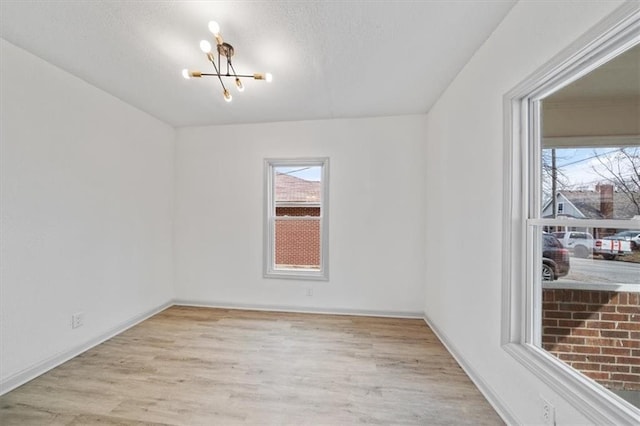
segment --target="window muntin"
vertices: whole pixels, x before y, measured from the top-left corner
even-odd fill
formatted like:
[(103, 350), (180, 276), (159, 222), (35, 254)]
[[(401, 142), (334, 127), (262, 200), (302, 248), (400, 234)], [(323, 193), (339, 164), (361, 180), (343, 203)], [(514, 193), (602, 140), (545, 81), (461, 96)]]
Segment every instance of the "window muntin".
[(265, 221), (265, 260), (264, 275), (268, 277), (314, 279), (328, 279), (328, 158), (317, 159), (265, 159), (266, 208)]

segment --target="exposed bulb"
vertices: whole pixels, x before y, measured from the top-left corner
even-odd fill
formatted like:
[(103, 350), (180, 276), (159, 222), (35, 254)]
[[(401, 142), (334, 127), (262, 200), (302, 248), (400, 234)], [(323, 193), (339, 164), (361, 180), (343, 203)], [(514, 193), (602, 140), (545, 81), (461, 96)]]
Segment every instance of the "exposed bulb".
[(272, 82), (273, 78), (272, 74), (270, 73), (266, 73), (265, 75), (265, 79), (268, 83)]
[(211, 51), (211, 44), (206, 40), (202, 40), (200, 43), (200, 49), (205, 53), (210, 53)]
[(223, 93), (225, 101), (227, 102), (231, 102), (232, 101), (232, 97), (228, 90), (226, 88)]
[(182, 72), (182, 76), (186, 79), (190, 79), (190, 73), (188, 69), (183, 69)]
[(214, 35), (219, 35), (220, 33), (220, 28), (219, 24), (215, 21), (210, 21), (208, 24), (208, 28), (210, 32)]
[(236, 77), (235, 82), (236, 85), (239, 92), (243, 92), (244, 91), (244, 87), (240, 79)]

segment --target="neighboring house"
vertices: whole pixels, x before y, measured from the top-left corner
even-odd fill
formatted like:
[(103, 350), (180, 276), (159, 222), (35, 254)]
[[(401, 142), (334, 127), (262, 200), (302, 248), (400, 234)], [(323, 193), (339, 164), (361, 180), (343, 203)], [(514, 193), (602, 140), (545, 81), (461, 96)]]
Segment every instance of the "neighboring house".
[(321, 213), (321, 181), (309, 181), (285, 174), (276, 173), (275, 184), (276, 204), (276, 217), (301, 217), (301, 220), (276, 220), (275, 245), (275, 262), (279, 267), (296, 268), (320, 268), (320, 221), (312, 218), (319, 218)]
[[(564, 217), (580, 219), (630, 219), (639, 214), (637, 207), (625, 193), (615, 191), (613, 185), (606, 184), (596, 185), (595, 190), (579, 191), (558, 191), (556, 194), (556, 207), (557, 217)], [(614, 233), (614, 230), (597, 229), (589, 228), (571, 227), (571, 230), (585, 230), (590, 232), (597, 238)], [(543, 217), (548, 218), (553, 217), (553, 207), (552, 200), (548, 200), (543, 207)]]
[(276, 184), (276, 209), (287, 207), (309, 207), (320, 208), (321, 196), (321, 181), (308, 181), (288, 174), (280, 173), (276, 173), (275, 186)]

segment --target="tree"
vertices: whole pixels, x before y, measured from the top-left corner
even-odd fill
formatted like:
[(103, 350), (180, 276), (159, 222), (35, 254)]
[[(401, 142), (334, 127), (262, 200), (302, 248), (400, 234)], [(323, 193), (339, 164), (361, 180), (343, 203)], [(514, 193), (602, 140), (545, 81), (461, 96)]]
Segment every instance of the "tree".
[(620, 148), (602, 155), (594, 152), (594, 156), (598, 163), (592, 167), (595, 173), (613, 185), (617, 192), (624, 194), (635, 207), (635, 214), (640, 215), (640, 146), (628, 147)]

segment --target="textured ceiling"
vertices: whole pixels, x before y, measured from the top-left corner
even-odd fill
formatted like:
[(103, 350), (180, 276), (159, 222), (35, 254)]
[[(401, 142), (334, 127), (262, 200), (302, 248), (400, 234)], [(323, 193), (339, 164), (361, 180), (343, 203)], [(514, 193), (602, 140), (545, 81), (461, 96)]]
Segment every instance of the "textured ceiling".
[[(280, 121), (342, 117), (380, 116), (425, 113), (514, 4), (516, 0), (418, 1), (215, 1), (2, 1), (0, 5), (0, 36), (5, 39), (138, 108), (174, 126)], [(212, 78), (184, 80), (180, 71), (185, 68), (214, 72), (198, 46), (201, 39), (211, 37), (206, 25), (211, 19), (219, 22), (225, 40), (235, 47), (234, 63), (238, 73), (271, 72), (275, 78), (271, 84), (261, 81), (245, 81), (246, 91), (238, 94), (229, 80), (234, 98), (231, 103), (224, 102), (219, 82)]]

